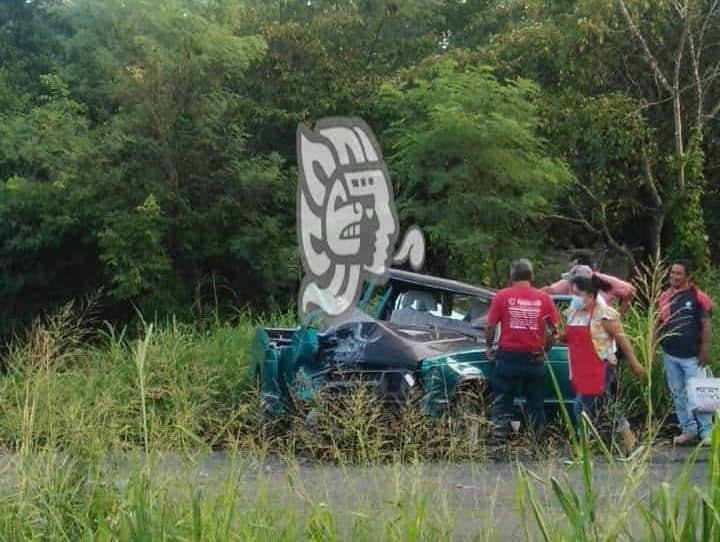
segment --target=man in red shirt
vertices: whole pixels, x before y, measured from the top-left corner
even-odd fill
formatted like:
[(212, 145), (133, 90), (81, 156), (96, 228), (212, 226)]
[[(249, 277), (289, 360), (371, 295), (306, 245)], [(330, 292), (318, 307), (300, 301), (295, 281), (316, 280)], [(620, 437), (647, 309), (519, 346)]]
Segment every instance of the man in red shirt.
[[(553, 343), (558, 318), (557, 311), (550, 296), (531, 285), (533, 274), (532, 264), (525, 258), (511, 263), (510, 274), (511, 286), (496, 293), (489, 310), (486, 332), (487, 358), (495, 361), (492, 382), (494, 400), (491, 417), (495, 427), (495, 438), (503, 439), (507, 436), (511, 420), (515, 392), (519, 384), (524, 386), (527, 410), (536, 438), (541, 435), (545, 422), (544, 405), (545, 349)], [(494, 348), (496, 325), (500, 328), (500, 336), (497, 352)]]

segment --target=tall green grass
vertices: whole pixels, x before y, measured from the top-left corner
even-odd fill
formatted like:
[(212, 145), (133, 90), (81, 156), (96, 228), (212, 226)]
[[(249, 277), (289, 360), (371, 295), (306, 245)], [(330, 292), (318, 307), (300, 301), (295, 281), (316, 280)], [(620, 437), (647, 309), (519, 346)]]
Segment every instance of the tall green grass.
[[(366, 465), (391, 461), (481, 459), (486, 420), (472, 412), (456, 412), (439, 420), (427, 420), (413, 403), (392, 414), (363, 388), (340, 399), (328, 398), (304, 407), (290, 419), (290, 429), (278, 438), (268, 439), (261, 433), (250, 367), (250, 342), (260, 319), (249, 313), (241, 313), (232, 323), (210, 318), (198, 327), (172, 320), (145, 322), (141, 317), (134, 328), (120, 328), (91, 321), (92, 314), (83, 307), (69, 305), (58, 312), (37, 320), (26, 335), (16, 340), (6, 361), (8, 374), (0, 380), (0, 450), (28, 455), (49, 450), (99, 456), (112, 452), (142, 450), (148, 457), (155, 452), (166, 450), (190, 452), (234, 445), (248, 451), (265, 452), (270, 448), (281, 455), (301, 455), (348, 465)], [(263, 325), (291, 325), (291, 315), (282, 314), (263, 320)], [(468, 438), (470, 426), (475, 432)]]
[[(519, 465), (519, 501), (526, 524), (526, 539), (531, 540), (538, 538), (547, 542), (578, 540), (697, 541), (719, 540), (720, 533), (720, 428), (716, 427), (713, 434), (711, 448), (707, 451), (695, 450), (688, 456), (679, 474), (670, 480), (659, 483), (650, 461), (650, 449), (628, 463), (618, 463), (608, 454), (601, 475), (596, 474), (598, 460), (589, 452), (596, 438), (589, 423), (585, 422), (577, 463), (570, 472), (580, 469), (580, 487), (569, 473), (544, 478), (536, 475), (528, 468)], [(693, 470), (707, 464), (704, 482), (694, 483), (692, 477)], [(551, 498), (541, 499), (539, 491), (542, 487)], [(611, 477), (611, 495), (607, 494), (607, 475)], [(706, 455), (707, 463), (697, 463), (700, 454)], [(534, 538), (530, 533), (533, 526), (540, 536)], [(602, 485), (599, 476), (606, 478)]]
[(666, 282), (668, 268), (660, 262), (648, 265), (641, 265), (638, 270), (638, 277), (635, 281), (636, 291), (636, 300), (624, 317), (624, 329), (635, 351), (639, 361), (646, 368), (648, 379), (642, 383), (627, 370), (620, 382), (619, 399), (632, 419), (643, 422), (645, 429), (651, 433), (656, 433), (665, 421), (672, 408), (672, 402), (665, 383), (664, 371), (660, 354), (660, 342), (662, 335), (660, 328), (658, 302)]
[[(457, 489), (434, 487), (432, 476), (423, 466), (411, 467), (398, 462), (372, 474), (375, 480), (383, 480), (384, 493), (361, 493), (363, 473), (336, 466), (326, 488), (305, 486), (298, 466), (290, 464), (274, 475), (238, 458), (237, 449), (230, 450), (228, 467), (203, 485), (187, 469), (194, 459), (178, 464), (154, 451), (147, 465), (140, 456), (117, 466), (107, 461), (40, 452), (16, 458), (15, 464), (1, 473), (4, 488), (0, 492), (0, 540), (15, 540), (250, 541), (341, 540), (366, 541), (389, 540), (393, 541), (506, 540), (523, 531), (527, 540), (564, 541), (591, 540), (653, 540), (674, 541), (717, 540), (720, 533), (719, 497), (720, 477), (720, 434), (715, 434), (705, 481), (697, 485), (690, 475), (696, 460), (692, 455), (680, 474), (659, 484), (646, 455), (629, 463), (602, 462), (591, 454), (593, 433), (590, 427), (580, 436), (581, 461), (567, 470), (546, 468), (548, 464), (517, 465), (517, 500), (499, 503), (482, 500), (470, 514), (455, 512), (446, 493)], [(500, 505), (511, 524), (501, 522), (492, 511)], [(331, 496), (338, 492), (347, 496), (338, 503)]]
[[(291, 506), (280, 505), (263, 475), (253, 471), (252, 491), (247, 493), (247, 466), (236, 456), (257, 457), (272, 449), (292, 465), (297, 456), (334, 462), (339, 470), (388, 463), (390, 476), (404, 465), (435, 461), (485, 461), (486, 420), (472, 412), (457, 412), (437, 420), (426, 420), (411, 402), (398, 413), (385, 410), (362, 389), (343, 398), (303, 406), (284, 435), (267, 441), (261, 436), (249, 368), (249, 343), (259, 318), (244, 312), (231, 323), (213, 319), (193, 327), (173, 320), (141, 322), (135, 328), (104, 327), (100, 333), (85, 308), (69, 306), (39, 321), (12, 345), (7, 361), (8, 375), (0, 379), (0, 449), (11, 454), (0, 465), (0, 540), (452, 540), (459, 527), (448, 505), (421, 484), (402, 482), (380, 502), (359, 502), (350, 511), (329, 501), (318, 501), (297, 484), (292, 468), (287, 470), (287, 487), (300, 499)], [(545, 476), (533, 471), (530, 463), (517, 462), (518, 498), (514, 503), (528, 540), (716, 540), (720, 534), (720, 433), (714, 432), (706, 483), (694, 484), (690, 475), (696, 457), (690, 457), (684, 472), (669, 485), (654, 485), (650, 448), (630, 463), (619, 463), (591, 425), (585, 421), (578, 437), (570, 430), (575, 465), (566, 473)], [(645, 444), (652, 445), (657, 440), (657, 421), (669, 407), (660, 366), (652, 363), (657, 350), (651, 299), (658, 294), (661, 271), (646, 272), (645, 310), (641, 305), (629, 315), (627, 329), (643, 363), (653, 368), (653, 377), (647, 385), (627, 384), (622, 400), (646, 423)], [(208, 488), (185, 482), (181, 476), (161, 472), (171, 450), (191, 460), (217, 446), (227, 450), (232, 464), (220, 482)], [(493, 523), (491, 509), (478, 525), (477, 540), (503, 540), (504, 526)], [(506, 460), (531, 447), (521, 439), (501, 452)], [(597, 480), (609, 470), (597, 471), (599, 462), (611, 469), (613, 496)], [(553, 451), (536, 447), (523, 457), (538, 461)], [(278, 315), (272, 325), (290, 325), (292, 315)]]
[[(446, 507), (430, 502), (429, 491), (419, 484), (402, 482), (400, 468), (387, 469), (386, 491), (379, 502), (360, 495), (342, 506), (318, 498), (322, 491), (306, 489), (292, 467), (287, 469), (287, 486), (279, 488), (271, 478), (258, 473), (257, 468), (230, 455), (230, 463), (222, 477), (203, 485), (193, 480), (189, 463), (178, 463), (170, 476), (160, 471), (161, 457), (155, 454), (150, 467), (139, 462), (113, 469), (96, 461), (85, 461), (46, 454), (40, 454), (15, 467), (19, 480), (3, 478), (3, 489), (0, 493), (0, 539), (8, 541), (35, 540), (100, 541), (280, 541), (383, 540), (417, 542), (450, 541), (454, 524)], [(342, 484), (346, 480), (341, 473), (334, 481)]]
[(205, 331), (171, 320), (140, 325), (133, 333), (140, 339), (130, 339), (128, 330), (108, 326), (90, 336), (88, 325), (71, 306), (38, 321), (29, 332), (14, 343), (6, 360), (8, 374), (0, 379), (0, 449), (28, 453), (45, 449), (113, 451), (141, 447), (149, 451), (160, 449), (182, 450), (200, 446), (217, 446), (234, 439), (252, 411), (248, 348), (256, 321), (245, 315), (233, 323), (218, 323)]

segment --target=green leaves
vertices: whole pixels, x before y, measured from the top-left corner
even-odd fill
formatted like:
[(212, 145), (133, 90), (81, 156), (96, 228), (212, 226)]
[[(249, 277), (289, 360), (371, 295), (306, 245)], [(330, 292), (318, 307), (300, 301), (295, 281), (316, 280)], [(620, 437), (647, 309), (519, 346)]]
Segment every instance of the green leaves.
[(399, 204), (404, 220), (417, 221), (423, 228), (434, 227), (434, 232), (452, 252), (459, 269), (472, 269), (480, 279), (483, 265), (539, 244), (527, 235), (532, 229), (537, 233), (539, 213), (549, 208), (554, 197), (571, 179), (570, 173), (563, 164), (550, 158), (545, 151), (544, 142), (537, 135), (538, 119), (534, 102), (538, 88), (526, 79), (501, 83), (488, 67), (461, 66), (450, 58), (428, 65), (386, 89), (387, 98), (403, 117), (387, 132), (394, 143), (389, 162), (398, 190)]
[[(388, 159), (403, 224), (420, 223), (429, 239), (428, 270), (482, 282), (502, 282), (506, 260), (518, 255), (536, 255), (551, 247), (589, 244), (610, 237), (620, 244), (656, 246), (672, 228), (679, 248), (707, 259), (701, 228), (718, 229), (702, 206), (715, 179), (710, 137), (680, 155), (667, 146), (673, 139), (670, 105), (658, 91), (615, 0), (501, 2), (493, 0), (393, 0), (288, 2), (284, 0), (78, 0), (73, 2), (7, 0), (0, 8), (0, 303), (13, 318), (108, 284), (110, 311), (149, 299), (147, 291), (157, 291), (169, 310), (192, 306), (209, 276), (228, 286), (231, 302), (267, 308), (293, 300), (300, 272), (295, 233), (295, 131), (298, 123), (333, 115), (361, 116), (375, 129)], [(679, 21), (671, 2), (624, 1), (666, 69), (676, 49)], [(711, 19), (700, 59), (710, 67), (717, 65), (717, 27)], [(670, 203), (675, 177), (684, 169), (692, 190)], [(706, 71), (706, 109), (718, 101), (712, 71)], [(683, 93), (683, 119), (696, 116), (694, 92)], [(695, 39), (706, 5), (692, 14)], [(691, 83), (692, 70), (682, 69), (679, 78)], [(143, 204), (153, 194), (157, 212)]]
[(171, 263), (163, 248), (164, 223), (161, 212), (154, 195), (150, 194), (141, 205), (126, 213), (120, 211), (111, 213), (107, 218), (104, 229), (99, 232), (98, 239), (100, 251), (100, 259), (106, 268), (113, 286), (112, 294), (119, 299), (131, 299), (149, 291), (154, 287), (159, 287), (164, 276), (171, 268)]

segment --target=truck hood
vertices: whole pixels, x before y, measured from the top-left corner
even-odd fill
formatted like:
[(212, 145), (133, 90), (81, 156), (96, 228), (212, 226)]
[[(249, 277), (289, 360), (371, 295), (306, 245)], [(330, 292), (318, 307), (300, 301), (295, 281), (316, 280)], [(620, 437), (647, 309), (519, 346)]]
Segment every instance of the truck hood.
[(484, 345), (473, 338), (455, 331), (397, 324), (372, 320), (345, 322), (318, 335), (318, 355), (324, 363), (341, 366), (354, 366), (358, 365), (371, 370), (394, 369), (415, 370), (423, 359), (470, 350), (484, 349)]

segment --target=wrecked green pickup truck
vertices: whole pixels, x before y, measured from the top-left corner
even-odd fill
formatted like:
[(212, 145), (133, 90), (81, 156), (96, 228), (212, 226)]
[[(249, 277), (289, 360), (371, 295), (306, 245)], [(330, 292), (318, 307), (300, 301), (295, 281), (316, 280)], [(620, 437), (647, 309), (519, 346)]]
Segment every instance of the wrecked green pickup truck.
[[(339, 322), (330, 322), (323, 325), (302, 325), (296, 328), (269, 328), (257, 330), (253, 345), (252, 366), (259, 389), (261, 413), (266, 420), (282, 418), (290, 413), (294, 405), (317, 399), (324, 394), (347, 393), (361, 386), (369, 387), (382, 401), (391, 405), (413, 403), (427, 416), (439, 417), (464, 396), (482, 397), (477, 408), (488, 408), (492, 400), (490, 382), (494, 364), (486, 359), (484, 339), (487, 313), (494, 291), (447, 279), (399, 270), (391, 270), (389, 280), (382, 286), (366, 285), (356, 311)], [(572, 402), (573, 395), (569, 386), (567, 348), (557, 344), (549, 353), (548, 362), (554, 373), (564, 402)], [(546, 405), (551, 409), (560, 402), (548, 370), (545, 389)], [(522, 389), (518, 389), (515, 402), (520, 409), (524, 402)], [(559, 306), (570, 302), (566, 295), (554, 299)]]

